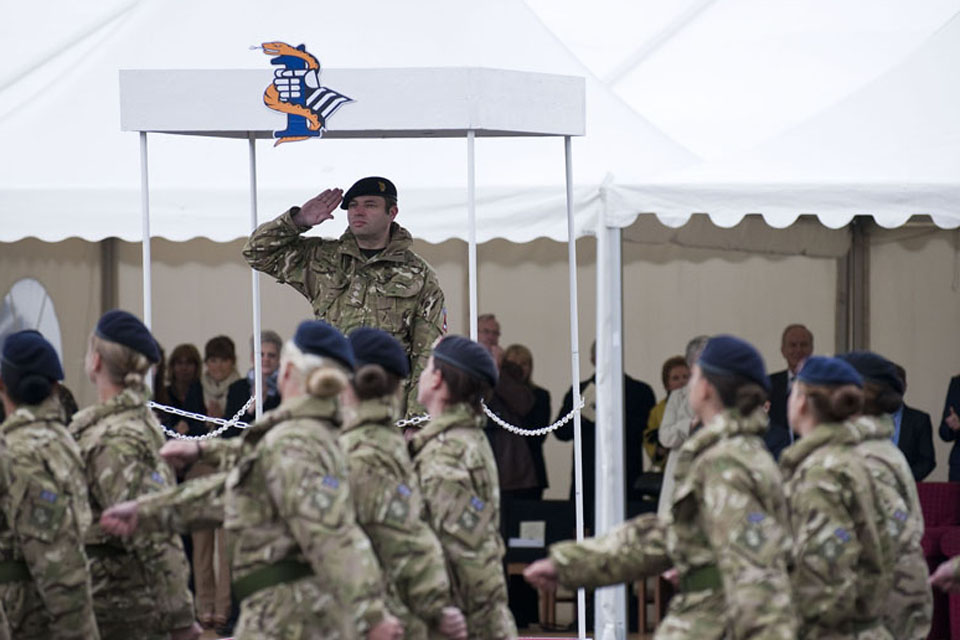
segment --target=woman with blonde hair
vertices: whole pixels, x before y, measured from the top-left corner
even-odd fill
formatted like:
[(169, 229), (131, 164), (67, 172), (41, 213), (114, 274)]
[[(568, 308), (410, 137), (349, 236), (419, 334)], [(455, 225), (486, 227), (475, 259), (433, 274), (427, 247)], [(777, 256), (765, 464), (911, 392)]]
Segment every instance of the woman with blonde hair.
[[(151, 367), (159, 361), (160, 355), (154, 338), (140, 320), (126, 311), (114, 310), (103, 315), (90, 338), (84, 368), (97, 389), (100, 403), (76, 413), (69, 428), (78, 443), (84, 463), (93, 521), (97, 522), (102, 512), (114, 504), (140, 497), (175, 485), (174, 473), (158, 454), (164, 440), (159, 423), (147, 406), (148, 395), (145, 380)], [(86, 535), (86, 550), (90, 560), (95, 615), (102, 638), (196, 638), (200, 631), (195, 619), (192, 597), (187, 587), (188, 569), (182, 544), (178, 536), (140, 534), (124, 539), (108, 534), (95, 524)]]

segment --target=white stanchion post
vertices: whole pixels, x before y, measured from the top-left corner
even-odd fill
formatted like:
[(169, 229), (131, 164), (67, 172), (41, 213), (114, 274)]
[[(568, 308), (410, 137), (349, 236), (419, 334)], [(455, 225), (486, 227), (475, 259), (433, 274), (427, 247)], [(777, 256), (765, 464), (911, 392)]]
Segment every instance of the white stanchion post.
[(476, 206), (475, 163), (475, 132), (471, 129), (467, 134), (467, 171), (468, 201), (468, 223), (469, 227), (468, 244), (468, 278), (469, 284), (470, 338), (476, 341), (478, 337), (477, 315), (478, 316), (477, 272)]
[[(256, 402), (256, 418), (258, 419), (262, 416), (264, 394), (262, 376), (261, 349), (261, 313), (259, 275), (256, 270), (251, 269), (253, 320), (253, 341), (254, 383)], [(254, 132), (249, 132), (250, 207), (251, 234), (258, 227), (257, 188), (256, 145), (256, 138)]]
[[(147, 328), (152, 330), (152, 272), (151, 267), (152, 261), (151, 250), (149, 196), (148, 156), (147, 149), (147, 132), (141, 130), (140, 135), (141, 194), (142, 244), (143, 315), (143, 321)], [(147, 376), (146, 384), (149, 389), (153, 391), (153, 381), (152, 376)]]
[[(574, 464), (576, 535), (578, 542), (584, 539), (583, 481), (582, 458), (582, 436), (581, 431), (579, 341), (578, 302), (576, 237), (574, 224), (573, 207), (572, 148), (570, 136), (564, 136), (566, 203), (568, 239), (568, 263), (570, 302), (571, 368), (574, 416)], [(582, 640), (586, 637), (586, 612), (585, 589), (577, 589), (577, 600), (578, 637)]]

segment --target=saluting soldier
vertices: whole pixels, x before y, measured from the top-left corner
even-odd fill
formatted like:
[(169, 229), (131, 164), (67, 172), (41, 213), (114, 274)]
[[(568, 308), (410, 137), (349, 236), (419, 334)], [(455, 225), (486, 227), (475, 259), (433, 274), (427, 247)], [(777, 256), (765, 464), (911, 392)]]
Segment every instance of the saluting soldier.
[(788, 424), (803, 437), (782, 452), (781, 458), (794, 541), (794, 549), (791, 574), (801, 625), (800, 638), (883, 640), (893, 637), (883, 624), (882, 617), (893, 579), (884, 552), (892, 547), (888, 530), (877, 524), (883, 520), (869, 471), (856, 446), (858, 440), (844, 422), (861, 410), (863, 399), (862, 378), (852, 366), (840, 359), (815, 356), (807, 359), (794, 381), (787, 405)]
[(160, 361), (161, 355), (154, 338), (140, 320), (126, 311), (114, 310), (102, 315), (90, 339), (85, 361), (86, 372), (96, 386), (100, 402), (75, 414), (69, 428), (80, 447), (94, 522), (86, 537), (86, 551), (89, 558), (96, 618), (102, 638), (119, 640), (133, 637), (163, 640), (195, 638), (200, 634), (188, 585), (189, 572), (180, 536), (141, 534), (124, 539), (108, 534), (97, 524), (101, 513), (110, 506), (175, 485), (173, 470), (158, 456), (165, 439), (156, 416), (147, 406), (148, 396), (145, 380), (150, 367)]
[(924, 640), (928, 635), (932, 624), (933, 606), (932, 594), (928, 581), (929, 575), (921, 544), (924, 528), (924, 523), (915, 481), (909, 464), (902, 452), (893, 442), (894, 424), (891, 415), (903, 405), (904, 384), (891, 361), (875, 353), (860, 351), (838, 356), (856, 368), (864, 380), (864, 411), (849, 423), (858, 438), (857, 452), (864, 460), (873, 478), (882, 520), (877, 524), (889, 531), (894, 545), (887, 555), (887, 570), (894, 576), (889, 598), (883, 608), (884, 623), (893, 637), (899, 640)]
[[(279, 217), (258, 227), (244, 247), (243, 254), (250, 266), (292, 286), (310, 301), (317, 318), (326, 320), (346, 334), (362, 325), (386, 330), (403, 344), (414, 374), (405, 392), (407, 414), (423, 410), (416, 403), (416, 378), (425, 365), (432, 344), (445, 329), (444, 296), (433, 269), (411, 249), (413, 238), (408, 231), (394, 221), (399, 211), (397, 189), (391, 181), (382, 177), (367, 177), (358, 181), (344, 194), (341, 189), (327, 189), (299, 207), (293, 207)], [(307, 230), (330, 219), (338, 205), (346, 211), (349, 228), (337, 239), (301, 236)]]
[(423, 502), (404, 438), (394, 425), (399, 413), (401, 383), (410, 373), (407, 357), (401, 345), (385, 331), (360, 327), (348, 336), (357, 362), (357, 371), (341, 395), (345, 422), (337, 439), (349, 462), (350, 484), (358, 523), (371, 541), (387, 580), (389, 608), (403, 620), (406, 639), (428, 639), (430, 630), (452, 638), (466, 639), (466, 625), (462, 612), (454, 606), (442, 549), (435, 533), (423, 520)]
[(19, 639), (54, 640), (99, 638), (94, 613), (87, 557), (84, 550), (84, 537), (91, 524), (91, 515), (79, 448), (63, 424), (57, 388), (64, 375), (55, 349), (39, 332), (28, 330), (12, 334), (4, 341), (0, 366), (0, 393), (7, 416), (0, 429), (0, 558), (0, 601), (7, 615), (10, 635)]
[(221, 468), (219, 473), (184, 483), (180, 487), (108, 510), (100, 521), (105, 529), (126, 535), (134, 531), (186, 531), (199, 526), (224, 525), (230, 545), (234, 595), (242, 603), (235, 637), (242, 640), (283, 639), (350, 639), (365, 636), (371, 640), (400, 639), (404, 628), (388, 611), (384, 601), (382, 577), (369, 541), (355, 522), (346, 457), (337, 445), (335, 428), (340, 422), (338, 397), (355, 365), (347, 339), (324, 321), (301, 322), (294, 337), (282, 348), (278, 382), (282, 404), (244, 432), (242, 438), (170, 442), (163, 449), (168, 460), (180, 466), (200, 459)]
[(796, 640), (798, 629), (787, 568), (790, 546), (786, 505), (779, 471), (762, 440), (768, 422), (763, 407), (770, 386), (761, 356), (753, 346), (734, 336), (717, 336), (709, 340), (694, 366), (689, 384), (689, 405), (703, 425), (677, 450), (676, 483), (667, 517), (645, 514), (626, 522), (603, 536), (577, 543), (565, 542), (552, 545), (548, 557), (528, 567), (524, 576), (537, 587), (554, 588), (559, 583), (569, 587), (597, 587), (640, 579), (676, 567), (679, 577), (679, 592), (670, 602), (668, 613), (654, 635), (657, 640), (761, 639)]
[(500, 534), (499, 511), (500, 499), (496, 463), (484, 430), (486, 422), (480, 402), (496, 385), (499, 373), (487, 349), (475, 342), (460, 336), (447, 336), (437, 343), (419, 379), (419, 401), (430, 411), (431, 421), (409, 441), (415, 471), (424, 500), (428, 521), (440, 540), (453, 584), (454, 601), (466, 617), (469, 638), (500, 639), (517, 637), (516, 626), (508, 606), (506, 584), (502, 564), (505, 548)]

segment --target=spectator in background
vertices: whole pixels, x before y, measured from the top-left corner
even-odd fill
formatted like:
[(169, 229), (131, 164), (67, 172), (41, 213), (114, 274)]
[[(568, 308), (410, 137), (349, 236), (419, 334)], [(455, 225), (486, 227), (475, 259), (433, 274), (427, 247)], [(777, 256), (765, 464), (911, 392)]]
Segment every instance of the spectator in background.
[[(677, 459), (677, 451), (700, 424), (689, 404), (689, 387), (685, 385), (670, 393), (668, 397), (658, 434), (660, 444), (669, 451), (657, 510), (660, 517), (666, 517), (671, 508), (674, 485), (674, 476)], [(700, 335), (689, 341), (685, 350), (685, 361), (690, 371), (711, 337), (706, 335)]]
[[(277, 386), (277, 381), (281, 351), (283, 344), (282, 339), (277, 332), (270, 330), (263, 330), (261, 334), (261, 368), (263, 395), (263, 412), (269, 411), (279, 406), (281, 398)], [(229, 388), (225, 413), (225, 419), (231, 419), (241, 409), (255, 392), (254, 378), (255, 374), (255, 368), (251, 367), (246, 376), (234, 382)], [(256, 408), (255, 403), (239, 419), (244, 422), (251, 423), (255, 420)], [(234, 437), (240, 434), (242, 430), (235, 428), (231, 428), (224, 433), (223, 437)], [(251, 338), (251, 363), (253, 360), (253, 338)]]
[(651, 461), (652, 471), (661, 472), (666, 461), (668, 450), (659, 443), (659, 428), (662, 421), (669, 396), (672, 392), (685, 386), (690, 376), (690, 369), (685, 358), (679, 355), (667, 359), (662, 366), (662, 380), (666, 393), (665, 397), (650, 411), (644, 436), (644, 447)]
[[(169, 357), (167, 368), (167, 384), (156, 388), (165, 388), (166, 404), (173, 407), (194, 413), (205, 414), (206, 410), (200, 378), (202, 365), (199, 352), (194, 345), (185, 343), (176, 346)], [(204, 423), (164, 412), (161, 416), (161, 422), (169, 428), (183, 435), (198, 436), (208, 432)]]
[(787, 364), (787, 369), (769, 375), (771, 387), (768, 431), (764, 438), (767, 447), (777, 461), (782, 450), (794, 442), (795, 434), (789, 427), (787, 419), (787, 400), (794, 380), (803, 363), (813, 352), (814, 341), (813, 334), (803, 324), (790, 324), (783, 331), (781, 342), (781, 352)]
[(499, 365), (503, 357), (503, 351), (499, 344), (499, 339), (501, 334), (500, 325), (494, 314), (489, 313), (478, 316), (478, 342), (482, 345), (490, 352), (493, 357), (495, 362)]
[(960, 417), (958, 413), (960, 409), (960, 376), (954, 376), (950, 381), (943, 412), (942, 420), (938, 430), (941, 439), (946, 442), (953, 442), (949, 459), (949, 478), (950, 482), (960, 481), (960, 441), (958, 437), (960, 433)]
[[(624, 448), (625, 496), (627, 501), (639, 501), (644, 496), (635, 485), (643, 470), (643, 435), (648, 416), (656, 401), (651, 386), (624, 374)], [(584, 505), (584, 521), (592, 528), (594, 518), (596, 441), (596, 374), (580, 383), (581, 396), (584, 401), (581, 417)], [(573, 419), (554, 432), (560, 441), (570, 441), (574, 439)], [(573, 408), (572, 387), (565, 395), (557, 420), (568, 414)], [(591, 364), (596, 365), (596, 341), (591, 346)], [(571, 477), (570, 500), (575, 498), (575, 488), (572, 468)]]
[[(514, 364), (520, 371), (519, 381), (532, 391), (534, 402), (532, 408), (521, 417), (520, 422), (516, 425), (528, 429), (538, 429), (546, 426), (550, 423), (551, 409), (550, 393), (532, 382), (533, 360), (531, 351), (523, 345), (513, 344), (504, 351), (504, 362)], [(524, 440), (528, 446), (532, 457), (537, 479), (536, 491), (530, 491), (530, 499), (542, 499), (543, 490), (548, 487), (548, 481), (543, 451), (543, 445), (546, 435), (540, 436), (525, 436)]]
[[(932, 472), (936, 465), (932, 434), (932, 422), (929, 414), (908, 406), (904, 402), (897, 411), (892, 414), (895, 427), (893, 441), (903, 453), (909, 463), (915, 480), (919, 483)], [(905, 369), (898, 364), (894, 364), (898, 374), (903, 382), (905, 395), (907, 387), (906, 374)]]

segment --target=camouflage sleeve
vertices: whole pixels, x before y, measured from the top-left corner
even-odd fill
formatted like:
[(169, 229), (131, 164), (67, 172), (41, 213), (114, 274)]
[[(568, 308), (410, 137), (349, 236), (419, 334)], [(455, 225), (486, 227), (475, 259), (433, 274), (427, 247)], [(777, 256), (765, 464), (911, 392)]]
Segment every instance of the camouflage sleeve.
[(146, 494), (138, 499), (138, 529), (144, 532), (172, 532), (185, 533), (202, 529), (213, 529), (222, 525), (224, 514), (224, 504), (223, 499), (225, 482), (228, 472), (223, 471), (213, 474), (199, 477), (157, 493)]
[(7, 514), (12, 522), (18, 546), (29, 569), (32, 579), (50, 619), (49, 631), (52, 638), (99, 638), (94, 614), (90, 580), (82, 537), (66, 495), (51, 476), (36, 468), (32, 472), (17, 468), (17, 480), (12, 489), (12, 513)]
[(653, 514), (643, 514), (615, 528), (603, 536), (587, 539), (581, 542), (561, 542), (551, 546), (549, 555), (557, 570), (560, 583), (566, 586), (591, 588), (627, 582), (644, 576), (655, 575), (671, 567), (672, 563), (666, 552), (666, 530), (664, 524)]
[(275, 219), (260, 225), (253, 233), (243, 248), (243, 256), (253, 269), (275, 277), (278, 282), (288, 284), (312, 301), (318, 294), (322, 280), (315, 278), (310, 266), (319, 258), (318, 250), (325, 242), (319, 238), (302, 238), (300, 234), (309, 229), (297, 225), (293, 220), (293, 215), (299, 211), (299, 207), (294, 207)]
[(733, 626), (733, 638), (780, 638), (787, 640), (798, 637), (791, 593), (791, 586), (786, 563), (790, 545), (784, 513), (770, 513), (756, 494), (757, 490), (750, 472), (736, 461), (725, 459), (704, 460), (698, 467), (703, 503), (700, 510), (704, 531), (713, 549), (722, 579), (728, 614), (727, 618)]
[[(90, 489), (95, 502), (105, 508), (126, 500), (134, 500), (144, 495), (161, 491), (174, 485), (172, 473), (144, 438), (139, 437), (131, 430), (121, 428), (110, 431), (108, 437), (103, 438), (88, 460), (88, 475), (94, 479)], [(149, 575), (148, 581), (155, 585), (157, 596), (156, 608), (162, 612), (167, 630), (189, 627), (195, 619), (192, 596), (188, 588), (189, 570), (179, 537), (169, 533), (151, 534), (138, 531), (128, 538), (115, 538), (129, 553), (134, 554)]]
[(451, 466), (433, 467), (434, 475), (420, 477), (430, 523), (437, 535), (449, 566), (451, 583), (455, 586), (457, 604), (465, 615), (470, 636), (492, 638), (514, 637), (516, 633), (514, 622), (507, 605), (506, 585), (503, 570), (503, 550), (496, 513), (498, 505), (487, 503), (477, 495), (479, 493), (472, 483), (471, 470)]
[(315, 572), (326, 584), (335, 585), (345, 608), (354, 612), (361, 635), (384, 619), (387, 613), (381, 573), (369, 541), (356, 524), (349, 488), (349, 479), (342, 465), (338, 465), (330, 451), (317, 451), (317, 445), (299, 438), (288, 437), (268, 447), (261, 445), (268, 493), (277, 510)]
[(873, 498), (856, 489), (869, 486), (868, 478), (856, 483), (834, 469), (815, 466), (804, 470), (790, 499), (790, 514), (794, 537), (793, 568), (791, 575), (798, 612), (803, 620), (809, 623), (830, 627), (854, 618), (860, 606), (877, 606), (858, 599), (861, 586), (873, 583), (879, 586), (885, 580), (880, 540), (873, 518), (866, 515), (874, 512), (874, 508), (864, 502)]
[(201, 462), (209, 465), (222, 471), (226, 471), (234, 466), (238, 460), (243, 442), (243, 438), (211, 438), (201, 442), (199, 446), (201, 454), (197, 462)]
[(453, 604), (442, 550), (435, 534), (421, 519), (422, 503), (418, 489), (395, 479), (372, 473), (366, 473), (351, 481), (351, 490), (354, 494), (357, 521), (366, 533), (389, 580), (396, 588), (401, 599), (417, 617), (431, 624), (437, 623), (443, 608)]
[(417, 382), (421, 373), (429, 359), (433, 344), (444, 330), (446, 309), (444, 295), (433, 269), (428, 269), (425, 284), (419, 295), (418, 307), (411, 330), (410, 352), (411, 374), (408, 380), (406, 414), (409, 416), (427, 413), (425, 409), (417, 402)]

